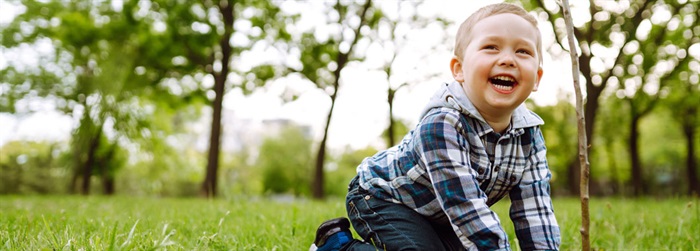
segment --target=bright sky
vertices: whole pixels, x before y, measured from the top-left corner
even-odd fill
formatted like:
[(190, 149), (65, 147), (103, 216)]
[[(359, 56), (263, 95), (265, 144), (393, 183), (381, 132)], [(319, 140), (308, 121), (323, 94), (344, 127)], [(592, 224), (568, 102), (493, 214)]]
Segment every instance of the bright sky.
[[(340, 149), (348, 145), (354, 148), (360, 148), (369, 145), (384, 147), (381, 133), (388, 126), (388, 105), (386, 101), (387, 80), (383, 75), (367, 66), (374, 63), (369, 62), (365, 64), (350, 64), (343, 72), (339, 94), (330, 128), (328, 146), (333, 149)], [(272, 83), (265, 93), (260, 91), (248, 96), (243, 96), (240, 91), (234, 90), (225, 96), (224, 107), (230, 110), (236, 119), (259, 121), (267, 119), (282, 118), (290, 119), (304, 125), (311, 126), (316, 136), (320, 139), (330, 104), (328, 96), (294, 76)], [(417, 121), (420, 112), (440, 83), (451, 80), (449, 69), (453, 39), (445, 40), (441, 51), (432, 51), (429, 57), (421, 59), (407, 55), (402, 65), (407, 68), (403, 72), (399, 71), (399, 77), (409, 78), (413, 68), (440, 73), (439, 76), (398, 92), (395, 101), (395, 116), (414, 125)], [(20, 117), (0, 113), (0, 145), (16, 139), (30, 139), (67, 140), (76, 120), (53, 111), (52, 105), (38, 105), (44, 107), (36, 114)], [(535, 102), (542, 105), (553, 104), (562, 93), (573, 93), (569, 56), (554, 59), (545, 51), (544, 58), (544, 75), (538, 92), (533, 93), (531, 97)], [(479, 7), (499, 1), (478, 1), (445, 0), (441, 1), (430, 1), (419, 10), (428, 14), (436, 12), (457, 24), (448, 28), (449, 35), (454, 36), (458, 24)], [(284, 91), (282, 84), (291, 84), (303, 93), (298, 100), (285, 104), (275, 95)], [(417, 50), (435, 42), (430, 40), (440, 30), (425, 30), (423, 34), (415, 34), (416, 41), (412, 41)], [(0, 24), (11, 21), (13, 10), (4, 1), (0, 0)], [(545, 49), (553, 42), (554, 38), (548, 22), (540, 21)], [(5, 67), (7, 63), (2, 51), (0, 51), (0, 68)], [(368, 48), (366, 53), (381, 53), (381, 50)], [(231, 130), (227, 126), (236, 126), (224, 124), (225, 130)]]

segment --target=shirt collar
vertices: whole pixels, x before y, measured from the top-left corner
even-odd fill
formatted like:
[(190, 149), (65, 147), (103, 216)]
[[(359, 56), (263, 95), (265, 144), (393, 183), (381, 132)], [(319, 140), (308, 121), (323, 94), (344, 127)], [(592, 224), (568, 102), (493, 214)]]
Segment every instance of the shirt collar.
[[(459, 82), (455, 81), (447, 85), (448, 93), (454, 98), (461, 112), (466, 115), (475, 118), (485, 125), (485, 131), (478, 134), (485, 134), (493, 130), (484, 119), (464, 92), (463, 88)], [(511, 122), (507, 131), (510, 131), (516, 129), (538, 126), (544, 124), (544, 122), (538, 115), (526, 108), (525, 104), (523, 103), (514, 110), (511, 116)]]

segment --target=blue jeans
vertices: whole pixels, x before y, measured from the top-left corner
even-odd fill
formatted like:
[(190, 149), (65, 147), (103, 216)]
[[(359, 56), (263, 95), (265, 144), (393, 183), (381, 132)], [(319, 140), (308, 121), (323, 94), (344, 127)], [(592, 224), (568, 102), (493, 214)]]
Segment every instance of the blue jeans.
[(403, 205), (389, 202), (375, 198), (366, 191), (360, 188), (356, 177), (351, 181), (346, 201), (346, 206), (349, 218), (355, 230), (365, 241), (353, 240), (344, 246), (343, 250), (435, 250), (465, 250), (448, 221), (439, 223), (422, 216), (412, 209)]

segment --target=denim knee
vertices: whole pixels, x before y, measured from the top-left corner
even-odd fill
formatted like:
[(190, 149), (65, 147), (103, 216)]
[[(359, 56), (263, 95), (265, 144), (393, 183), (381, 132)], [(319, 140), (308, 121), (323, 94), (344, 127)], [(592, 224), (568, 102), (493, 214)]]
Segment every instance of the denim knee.
[(431, 225), (430, 221), (425, 218), (413, 210), (403, 205), (390, 202), (375, 198), (368, 192), (358, 186), (352, 187), (347, 197), (347, 211), (351, 222), (357, 233), (363, 238), (365, 243), (368, 243), (376, 247), (380, 250), (444, 250), (441, 240)]

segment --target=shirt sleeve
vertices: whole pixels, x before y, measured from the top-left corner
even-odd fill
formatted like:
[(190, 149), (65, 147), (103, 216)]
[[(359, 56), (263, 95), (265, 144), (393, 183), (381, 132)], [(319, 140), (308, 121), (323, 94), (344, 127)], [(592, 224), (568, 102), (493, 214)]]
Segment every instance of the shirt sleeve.
[(496, 214), (488, 207), (486, 194), (479, 188), (479, 184), (476, 178), (476, 172), (471, 165), (467, 140), (457, 129), (468, 130), (460, 126), (467, 123), (460, 123), (460, 114), (443, 112), (426, 116), (419, 128), (417, 138), (420, 143), (415, 145), (415, 151), (420, 154), (421, 163), (426, 169), (435, 192), (436, 197), (451, 223), (456, 234), (466, 248), (475, 246), (480, 250), (498, 250), (509, 249), (509, 244), (505, 233)]
[(537, 127), (533, 130), (531, 142), (530, 165), (524, 172), (521, 182), (512, 189), (509, 194), (511, 201), (510, 216), (513, 222), (520, 246), (522, 250), (558, 250), (561, 241), (560, 232), (554, 213), (551, 199), (549, 182), (551, 175), (546, 158), (546, 149), (541, 130)]

